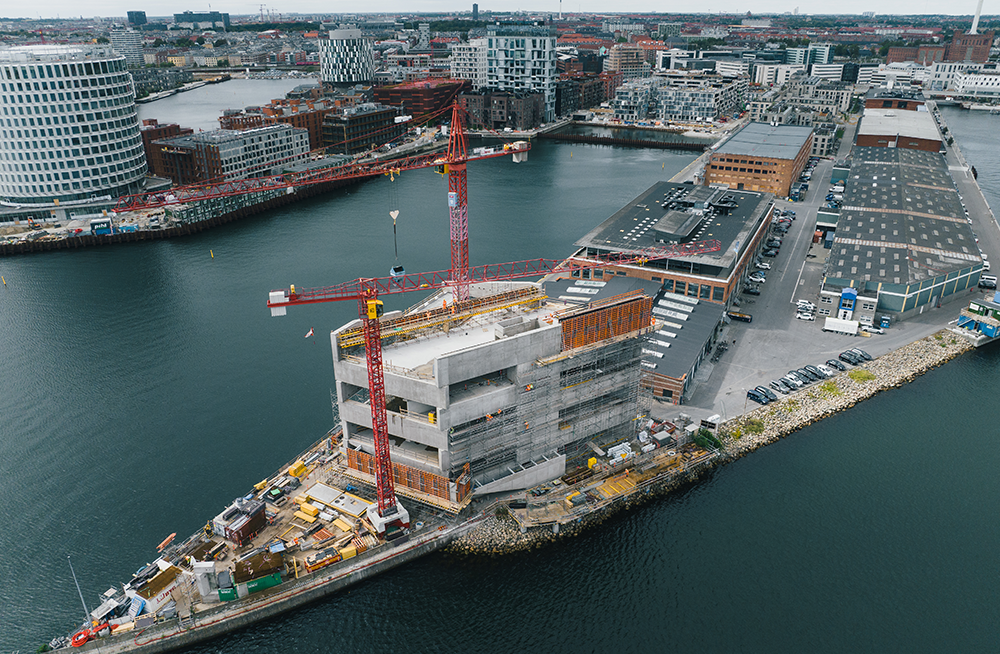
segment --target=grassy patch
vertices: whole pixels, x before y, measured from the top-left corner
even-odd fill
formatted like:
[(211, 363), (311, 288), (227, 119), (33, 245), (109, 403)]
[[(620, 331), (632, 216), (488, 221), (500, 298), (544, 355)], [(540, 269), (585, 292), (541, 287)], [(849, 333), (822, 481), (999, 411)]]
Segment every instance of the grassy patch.
[(761, 434), (764, 430), (764, 424), (762, 420), (755, 419), (751, 419), (746, 422), (744, 429), (751, 434)]
[(842, 392), (837, 385), (835, 381), (829, 380), (820, 385), (820, 390), (826, 395), (834, 397), (841, 396)]
[(785, 403), (786, 408), (791, 411), (796, 410), (800, 405), (798, 399), (788, 399)]
[(934, 334), (934, 338), (939, 341), (943, 340), (943, 336), (942, 335), (938, 333), (939, 334)]
[(853, 381), (860, 383), (867, 382), (876, 379), (875, 375), (869, 371), (864, 369), (854, 369), (849, 372), (848, 375)]

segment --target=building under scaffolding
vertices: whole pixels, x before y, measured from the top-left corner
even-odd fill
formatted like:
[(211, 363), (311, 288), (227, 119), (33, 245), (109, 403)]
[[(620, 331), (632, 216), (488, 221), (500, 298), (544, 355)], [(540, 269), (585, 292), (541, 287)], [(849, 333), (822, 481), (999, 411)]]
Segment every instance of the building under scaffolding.
[[(586, 461), (598, 449), (635, 436), (637, 417), (647, 412), (640, 383), (643, 336), (655, 328), (651, 298), (638, 290), (579, 305), (547, 298), (538, 283), (473, 284), (471, 300), (454, 302), (448, 292), (440, 292), (407, 311), (386, 315), (382, 320), (383, 355), (391, 453), (398, 493), (412, 492), (437, 497), (454, 507), (473, 495), (528, 488), (560, 476)], [(350, 468), (371, 475), (374, 452), (362, 333), (358, 320), (332, 333), (337, 393), (344, 436), (341, 443)]]

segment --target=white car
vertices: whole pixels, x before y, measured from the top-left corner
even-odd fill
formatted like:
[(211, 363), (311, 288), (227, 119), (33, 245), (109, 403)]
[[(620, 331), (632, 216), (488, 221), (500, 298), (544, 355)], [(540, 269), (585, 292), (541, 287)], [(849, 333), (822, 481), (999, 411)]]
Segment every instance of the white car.
[(795, 317), (800, 320), (811, 321), (815, 321), (815, 315), (812, 313), (808, 313), (798, 312)]
[(862, 326), (861, 329), (869, 333), (876, 334), (883, 334), (885, 333), (883, 328), (875, 326)]
[(799, 300), (797, 303), (797, 310), (801, 312), (813, 312), (816, 310), (816, 306), (812, 303), (804, 300)]
[(766, 262), (756, 263), (756, 267), (761, 270), (770, 270), (771, 268), (771, 264)]
[(834, 377), (837, 373), (833, 369), (825, 365), (820, 364), (815, 367), (828, 377)]
[(790, 388), (795, 389), (801, 388), (804, 384), (800, 381), (790, 376), (786, 376), (779, 379), (787, 384)]

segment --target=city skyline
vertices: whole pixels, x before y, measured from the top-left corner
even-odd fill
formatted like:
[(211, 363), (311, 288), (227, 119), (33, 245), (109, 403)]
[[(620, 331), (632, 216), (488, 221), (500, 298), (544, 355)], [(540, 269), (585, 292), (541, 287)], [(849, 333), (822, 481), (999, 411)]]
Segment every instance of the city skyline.
[[(858, 15), (872, 11), (879, 15), (927, 15), (972, 16), (976, 2), (965, 2), (947, 6), (953, 11), (942, 11), (943, 7), (928, 0), (915, 3), (898, 0), (888, 0), (874, 5), (860, 0), (851, 0), (838, 4), (836, 13), (810, 12), (801, 0), (767, 0), (751, 3), (724, 0), (704, 7), (704, 14), (785, 14), (797, 11), (801, 15)], [(86, 13), (79, 13), (80, 6), (65, 0), (45, 4), (45, 13), (8, 15), (3, 18), (41, 19), (96, 18), (124, 18), (127, 11), (145, 11), (149, 17), (169, 16), (184, 11), (216, 11), (239, 15), (258, 15), (262, 4), (237, 1), (218, 1), (206, 7), (169, 3), (159, 5), (121, 0), (104, 0), (88, 4)], [(684, 14), (683, 7), (667, 7), (653, 0), (632, 0), (625, 6), (594, 0), (568, 0), (561, 4), (556, 0), (549, 0), (528, 4), (518, 0), (501, 0), (488, 5), (480, 3), (480, 11), (543, 13), (599, 13), (616, 14), (645, 13)], [(356, 13), (373, 14), (451, 13), (471, 12), (472, 3), (453, 0), (388, 0), (378, 5), (359, 8)], [(277, 14), (330, 14), (330, 4), (309, 0), (299, 0), (278, 5), (265, 5), (263, 10)], [(352, 13), (348, 7), (335, 7), (337, 13)], [(984, 5), (984, 16), (989, 17), (988, 7)]]

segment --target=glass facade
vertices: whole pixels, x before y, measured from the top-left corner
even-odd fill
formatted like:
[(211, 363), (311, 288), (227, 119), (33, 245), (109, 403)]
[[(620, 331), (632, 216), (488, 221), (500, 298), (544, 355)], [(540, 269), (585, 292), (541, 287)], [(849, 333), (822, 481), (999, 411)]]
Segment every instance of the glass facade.
[(133, 82), (128, 72), (125, 58), (106, 46), (72, 45), (68, 46), (26, 46), (0, 50), (0, 197), (10, 203), (41, 203), (116, 196), (140, 191), (147, 167), (139, 129)]

